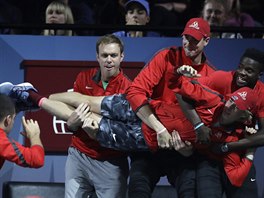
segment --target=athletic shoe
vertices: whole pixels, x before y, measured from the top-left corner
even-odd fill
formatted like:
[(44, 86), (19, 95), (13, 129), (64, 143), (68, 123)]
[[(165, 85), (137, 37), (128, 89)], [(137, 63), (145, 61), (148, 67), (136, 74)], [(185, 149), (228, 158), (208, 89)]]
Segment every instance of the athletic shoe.
[(5, 83), (1, 83), (0, 86), (0, 94), (9, 95), (9, 94), (12, 89), (14, 85), (12, 83), (8, 82), (3, 82)]
[(36, 92), (38, 91), (33, 87), (33, 85), (27, 82), (15, 85), (9, 82), (5, 82), (1, 84), (0, 85), (0, 94), (4, 94), (7, 95), (13, 99), (15, 103), (17, 113), (21, 111), (29, 111), (38, 110), (39, 108), (38, 106), (32, 103), (29, 99), (29, 95), (28, 91), (31, 90), (32, 90)]
[(32, 90), (36, 92), (38, 91), (33, 87), (33, 85), (27, 82), (15, 85), (9, 82), (5, 82), (5, 83), (0, 84), (0, 93), (7, 95), (14, 99), (22, 101), (26, 103), (28, 102), (28, 98), (29, 94), (27, 91)]

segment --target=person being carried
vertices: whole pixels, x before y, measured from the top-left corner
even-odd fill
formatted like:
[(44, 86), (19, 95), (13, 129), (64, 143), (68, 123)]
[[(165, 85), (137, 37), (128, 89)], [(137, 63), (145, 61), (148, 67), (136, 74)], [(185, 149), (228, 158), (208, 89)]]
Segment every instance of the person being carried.
[[(52, 100), (39, 96), (40, 100), (36, 100), (31, 96), (34, 91), (25, 89), (25, 92), (29, 93), (29, 99), (34, 103), (38, 103), (40, 107), (52, 114), (58, 116), (62, 116), (64, 111), (61, 107), (59, 115), (54, 109), (65, 103), (59, 102), (62, 97), (67, 105), (77, 108), (68, 119), (67, 124), (71, 127), (76, 127), (71, 124), (78, 120), (82, 123), (82, 127), (90, 137), (99, 141), (102, 146), (124, 151), (139, 151), (151, 149), (154, 152), (158, 147), (157, 140), (155, 143), (157, 147), (153, 148), (153, 142), (143, 141), (148, 134), (155, 134), (155, 131), (144, 124), (136, 115), (132, 110), (129, 103), (122, 94), (98, 97), (82, 95), (74, 92), (70, 92), (54, 94), (52, 98), (58, 101)], [(255, 104), (256, 100), (255, 93), (249, 88), (242, 88), (230, 95), (230, 99), (224, 104), (219, 94), (200, 85), (192, 82), (184, 77), (180, 77), (176, 83), (179, 88), (178, 93), (185, 97), (192, 99), (195, 103), (196, 109), (202, 117), (203, 123), (212, 128), (212, 137), (214, 142), (226, 142), (238, 140), (241, 136), (241, 129), (244, 129), (245, 123), (250, 123), (255, 110)], [(241, 186), (252, 164), (253, 151), (250, 150), (243, 153), (231, 153), (224, 156), (223, 160), (226, 173), (231, 183), (236, 186)], [(205, 146), (195, 143), (195, 133), (191, 123), (185, 118), (184, 120), (184, 115), (179, 106), (178, 110), (179, 118), (175, 120), (174, 118), (168, 117), (157, 116), (170, 132), (177, 130), (182, 139), (192, 142), (195, 148), (214, 158), (207, 145)], [(16, 85), (9, 89), (6, 85), (0, 86), (8, 95), (14, 96), (13, 91), (18, 90)], [(178, 134), (175, 131), (172, 135), (171, 145), (176, 149), (177, 143), (173, 141)], [(166, 110), (161, 106), (157, 112)], [(180, 152), (185, 155), (189, 155), (184, 151)], [(18, 101), (21, 96), (15, 96)], [(222, 156), (218, 156), (218, 159), (222, 160)], [(69, 98), (68, 102), (64, 99)], [(6, 86), (5, 90), (2, 86)], [(162, 130), (160, 133), (166, 132)]]

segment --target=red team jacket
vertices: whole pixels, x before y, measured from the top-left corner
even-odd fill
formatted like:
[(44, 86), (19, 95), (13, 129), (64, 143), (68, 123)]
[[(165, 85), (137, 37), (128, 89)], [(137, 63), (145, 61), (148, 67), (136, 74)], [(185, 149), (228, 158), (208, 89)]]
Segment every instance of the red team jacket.
[[(207, 86), (225, 96), (239, 89), (236, 84), (233, 80), (235, 73), (235, 71), (217, 71), (210, 76), (203, 78), (197, 80), (202, 84)], [(264, 116), (264, 84), (260, 81), (258, 81), (255, 86), (254, 90), (258, 95), (258, 101), (256, 105), (257, 109), (257, 115), (255, 115), (259, 118), (263, 118)], [(244, 162), (244, 166), (245, 170), (243, 171), (239, 171), (235, 172), (231, 175), (228, 175), (229, 179), (232, 177), (236, 177), (236, 173), (238, 175), (243, 175), (243, 173), (245, 178), (247, 174), (247, 166), (249, 166), (248, 161), (247, 159), (242, 159), (237, 156), (228, 162), (232, 162), (237, 165), (240, 161), (240, 167), (242, 167)], [(228, 167), (230, 168), (225, 167), (226, 172), (232, 172), (232, 166)], [(228, 155), (227, 154), (227, 158), (233, 158), (229, 156), (232, 154)], [(235, 181), (239, 183), (237, 184), (241, 184), (244, 182)], [(227, 159), (225, 159), (224, 162), (226, 164)], [(252, 164), (250, 161), (250, 165)]]
[[(96, 68), (93, 69), (91, 69), (79, 73), (74, 84), (74, 91), (78, 92), (82, 94), (96, 96), (103, 96), (112, 95), (118, 93), (124, 93), (131, 83), (131, 81), (124, 75), (122, 71), (115, 77), (110, 80), (105, 91), (102, 84), (100, 70)], [(72, 141), (71, 146), (76, 148), (83, 153), (84, 153), (90, 157), (97, 159), (110, 159), (116, 157), (123, 156), (124, 154), (118, 151), (102, 147), (98, 142), (90, 138), (83, 130), (79, 130), (79, 131), (75, 133), (72, 137)]]
[[(173, 89), (183, 96), (191, 99), (195, 101), (196, 110), (203, 122), (212, 129), (211, 141), (220, 143), (225, 142), (229, 142), (236, 141), (245, 137), (242, 132), (245, 126), (241, 125), (234, 127), (237, 129), (228, 132), (223, 128), (215, 125), (221, 112), (224, 105), (223, 100), (219, 97), (219, 93), (215, 91), (204, 85), (190, 83), (189, 79), (184, 77), (180, 77), (178, 81), (178, 89)], [(241, 186), (247, 176), (253, 162), (245, 158), (245, 151), (232, 152), (222, 156), (212, 153), (208, 147), (204, 146), (196, 145), (196, 148), (201, 152), (208, 155), (211, 158), (218, 160), (223, 160), (224, 169), (232, 185), (237, 186)], [(183, 122), (182, 125), (186, 126), (188, 123)]]
[[(209, 156), (210, 158), (223, 161), (225, 171), (231, 183), (236, 186), (241, 186), (243, 183), (251, 167), (252, 163), (251, 161), (244, 157), (245, 153), (244, 151), (230, 153), (226, 155), (217, 155), (211, 152), (208, 146), (199, 145), (195, 144), (195, 132), (191, 123), (185, 117), (179, 105), (172, 109), (167, 108), (166, 103), (160, 101), (159, 105), (154, 107), (159, 109), (154, 109), (154, 113), (160, 113), (156, 116), (160, 116), (163, 110), (163, 114), (160, 118), (160, 120), (169, 131), (177, 130), (183, 140), (191, 141), (200, 152)], [(244, 137), (241, 128), (228, 133), (225, 129), (215, 125), (224, 105), (222, 98), (219, 93), (206, 86), (201, 85), (197, 83), (192, 83), (190, 79), (185, 77), (180, 77), (178, 76), (175, 82), (174, 91), (187, 98), (191, 99), (195, 102), (196, 110), (203, 122), (212, 129), (211, 142), (227, 142), (236, 141)], [(152, 142), (146, 141), (152, 150), (157, 150), (157, 146), (156, 133), (143, 123), (142, 126), (142, 130), (145, 136), (152, 134)], [(174, 112), (176, 113), (174, 117), (170, 115)]]
[(1, 169), (3, 165), (5, 160), (7, 160), (11, 162), (13, 162), (20, 166), (34, 168), (39, 168), (43, 166), (44, 165), (44, 161), (45, 155), (43, 147), (42, 147), (38, 145), (34, 145), (30, 148), (22, 146), (22, 145), (17, 142), (13, 141), (8, 138), (6, 133), (0, 127), (0, 169)]
[[(234, 71), (227, 71), (229, 72), (223, 71), (217, 71), (211, 75), (207, 77), (198, 79), (198, 81), (202, 84), (207, 86), (214, 90), (218, 91), (221, 94), (225, 96), (228, 94), (232, 93), (238, 89), (239, 89), (236, 84), (233, 80), (235, 73)], [(263, 82), (259, 81), (258, 81), (255, 86), (253, 90), (258, 94), (258, 98), (259, 98), (258, 102), (256, 105), (258, 109), (257, 114), (257, 115), (260, 119), (264, 117), (264, 86)]]
[[(175, 125), (174, 124), (177, 119), (180, 123), (183, 119), (187, 119), (182, 114), (175, 96), (175, 94), (168, 86), (169, 81), (171, 76), (177, 68), (183, 65), (191, 65), (203, 76), (207, 76), (213, 73), (216, 70), (208, 64), (206, 58), (204, 54), (202, 60), (203, 63), (198, 65), (193, 65), (191, 59), (185, 55), (185, 53), (182, 47), (172, 47), (170, 48), (163, 49), (156, 54), (146, 65), (136, 77), (133, 81), (127, 92), (127, 99), (130, 103), (133, 110), (136, 111), (141, 107), (149, 103), (153, 110), (154, 108), (154, 112), (159, 118), (163, 118), (164, 124), (170, 132), (171, 132)], [(144, 124), (142, 124), (142, 129), (146, 143), (149, 145), (150, 149), (155, 150), (157, 149), (157, 140), (156, 133), (151, 129)], [(186, 138), (191, 136), (186, 133)], [(184, 139), (185, 137), (181, 137)]]

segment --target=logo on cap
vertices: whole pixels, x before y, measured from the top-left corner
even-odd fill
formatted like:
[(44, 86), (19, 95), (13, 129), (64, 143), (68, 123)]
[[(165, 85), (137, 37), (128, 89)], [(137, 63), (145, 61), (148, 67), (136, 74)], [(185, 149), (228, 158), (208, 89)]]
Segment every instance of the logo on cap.
[(246, 100), (247, 94), (247, 92), (245, 91), (243, 92), (238, 92), (238, 95), (244, 100)]
[(194, 21), (193, 23), (189, 25), (190, 28), (194, 28), (198, 30), (200, 29), (199, 25), (197, 21)]

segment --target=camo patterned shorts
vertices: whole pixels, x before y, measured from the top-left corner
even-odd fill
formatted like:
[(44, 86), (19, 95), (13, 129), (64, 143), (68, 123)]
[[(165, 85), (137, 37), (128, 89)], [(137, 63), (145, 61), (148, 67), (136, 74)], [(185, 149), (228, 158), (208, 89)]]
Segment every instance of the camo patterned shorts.
[(148, 150), (148, 146), (146, 144), (141, 130), (141, 126), (142, 122), (137, 116), (132, 109), (129, 103), (126, 99), (124, 94), (115, 94), (117, 95), (107, 96), (103, 99), (101, 106), (101, 114), (103, 117), (99, 125), (99, 130), (97, 134), (97, 139), (103, 147), (111, 148), (116, 150), (125, 151), (139, 151)]

